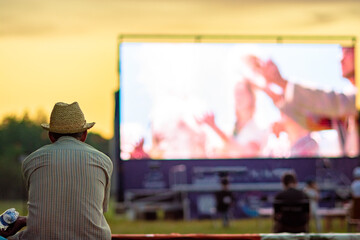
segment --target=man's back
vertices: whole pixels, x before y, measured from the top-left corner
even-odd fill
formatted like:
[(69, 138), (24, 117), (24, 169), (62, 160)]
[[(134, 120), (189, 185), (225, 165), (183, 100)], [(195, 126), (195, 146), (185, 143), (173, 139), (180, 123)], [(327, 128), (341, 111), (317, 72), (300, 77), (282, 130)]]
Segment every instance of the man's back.
[(275, 222), (274, 227), (274, 232), (308, 232), (309, 210), (309, 200), (305, 193), (295, 188), (291, 187), (279, 193), (275, 196), (274, 209), (275, 213), (274, 218)]
[(289, 202), (293, 201), (294, 202), (299, 201), (304, 199), (308, 199), (308, 198), (304, 192), (295, 188), (289, 188), (283, 191), (278, 193), (275, 197), (276, 200), (291, 201)]
[(217, 206), (217, 211), (220, 212), (224, 212), (228, 211), (229, 208), (233, 201), (233, 195), (231, 191), (227, 190), (222, 190), (218, 192), (216, 192)]
[(110, 187), (110, 178), (112, 171), (112, 162), (108, 157), (90, 146), (72, 137), (62, 137), (54, 143), (41, 148), (26, 158), (23, 164), (23, 171), (29, 195), (29, 200), (28, 205), (29, 211), (26, 230), (19, 234), (20, 239), (111, 239), (111, 232), (103, 214), (107, 209)]

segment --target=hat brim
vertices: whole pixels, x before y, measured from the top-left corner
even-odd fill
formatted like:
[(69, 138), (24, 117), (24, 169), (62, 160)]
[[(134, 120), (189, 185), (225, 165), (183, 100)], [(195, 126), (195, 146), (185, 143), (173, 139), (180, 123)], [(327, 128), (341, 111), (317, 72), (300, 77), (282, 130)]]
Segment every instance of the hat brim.
[(65, 127), (60, 128), (62, 129), (57, 129), (51, 128), (49, 124), (45, 123), (42, 123), (41, 126), (44, 129), (50, 132), (58, 133), (63, 134), (70, 134), (75, 133), (82, 132), (91, 128), (95, 125), (95, 122), (90, 122), (92, 123), (87, 123), (83, 126), (81, 128)]

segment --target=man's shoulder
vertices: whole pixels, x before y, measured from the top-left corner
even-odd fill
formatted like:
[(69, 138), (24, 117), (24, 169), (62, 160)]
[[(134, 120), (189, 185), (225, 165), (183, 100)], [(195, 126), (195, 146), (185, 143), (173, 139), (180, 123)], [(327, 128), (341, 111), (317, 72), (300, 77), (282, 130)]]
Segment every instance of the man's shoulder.
[(307, 195), (302, 191), (298, 189), (294, 188), (290, 188), (286, 190), (284, 190), (275, 195), (275, 199), (278, 200), (286, 200), (291, 198), (292, 200), (295, 196), (297, 200), (304, 200), (308, 199)]
[(28, 155), (22, 162), (22, 170), (25, 171), (27, 171), (36, 168), (37, 165), (39, 165), (39, 163), (36, 159), (42, 158), (45, 162), (47, 160), (44, 160), (49, 158), (45, 156), (52, 154), (51, 153), (51, 145), (53, 144), (48, 144), (41, 147)]
[(24, 160), (24, 162), (28, 161), (34, 158), (39, 155), (45, 154), (45, 153), (49, 152), (50, 147), (51, 149), (51, 144), (46, 144), (48, 145), (45, 145), (39, 148), (33, 152), (28, 155)]
[(279, 200), (283, 199), (284, 195), (286, 194), (285, 191), (286, 190), (283, 190), (279, 192), (275, 195), (275, 200)]
[(112, 162), (110, 158), (105, 154), (88, 144), (71, 137), (63, 137), (57, 141), (56, 142), (51, 144), (45, 145), (35, 151), (25, 158), (24, 162), (23, 163), (25, 164), (29, 162), (33, 159), (47, 154), (52, 154), (53, 152), (62, 151), (64, 152), (69, 151), (77, 151), (94, 156), (97, 160), (98, 159), (107, 164), (112, 164)]
[(53, 144), (54, 148), (54, 149), (63, 150), (74, 150), (92, 153), (93, 154), (98, 155), (104, 158), (108, 158), (108, 156), (87, 143), (83, 142), (72, 137), (63, 137)]
[(109, 156), (90, 145), (84, 142), (81, 142), (79, 141), (82, 147), (81, 146), (80, 150), (85, 152), (93, 156), (93, 159), (97, 159), (96, 162), (106, 169), (107, 169), (108, 172), (112, 172), (113, 165), (112, 161)]
[(100, 158), (106, 161), (110, 161), (111, 163), (111, 160), (109, 156), (108, 156), (104, 153), (100, 151), (94, 147), (86, 143), (82, 142), (80, 143), (82, 144), (84, 148), (83, 150), (87, 151), (88, 152), (95, 155)]
[(308, 200), (309, 198), (307, 194), (303, 191), (298, 189), (295, 189), (297, 193), (299, 196), (299, 200)]

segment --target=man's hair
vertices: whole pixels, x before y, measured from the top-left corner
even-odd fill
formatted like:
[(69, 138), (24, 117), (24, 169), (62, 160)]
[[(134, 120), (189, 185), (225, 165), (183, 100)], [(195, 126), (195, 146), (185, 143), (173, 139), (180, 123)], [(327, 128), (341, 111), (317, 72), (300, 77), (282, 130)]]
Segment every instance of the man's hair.
[(286, 186), (287, 186), (292, 183), (297, 183), (296, 175), (293, 173), (285, 173), (282, 178), (282, 183)]
[(222, 180), (221, 178), (221, 185), (225, 186), (228, 185), (229, 185), (229, 180), (227, 178), (223, 178)]
[(56, 141), (61, 137), (65, 136), (69, 136), (77, 139), (80, 139), (84, 132), (73, 133), (69, 133), (63, 134), (59, 133), (49, 132), (49, 133)]
[(315, 180), (313, 179), (309, 179), (306, 181), (306, 185), (310, 186), (314, 184), (315, 184)]

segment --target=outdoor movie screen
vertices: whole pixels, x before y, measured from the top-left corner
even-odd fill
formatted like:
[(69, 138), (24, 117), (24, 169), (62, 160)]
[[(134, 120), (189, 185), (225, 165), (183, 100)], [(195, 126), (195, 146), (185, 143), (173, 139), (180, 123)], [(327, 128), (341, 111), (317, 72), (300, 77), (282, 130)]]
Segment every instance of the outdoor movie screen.
[(124, 42), (119, 45), (120, 83), (120, 147), (122, 160), (139, 159), (216, 159), (261, 158), (326, 157), (358, 156), (357, 110), (355, 103), (356, 90), (354, 80), (354, 49), (335, 44), (323, 44), (265, 43), (261, 44), (247, 43), (178, 43)]

